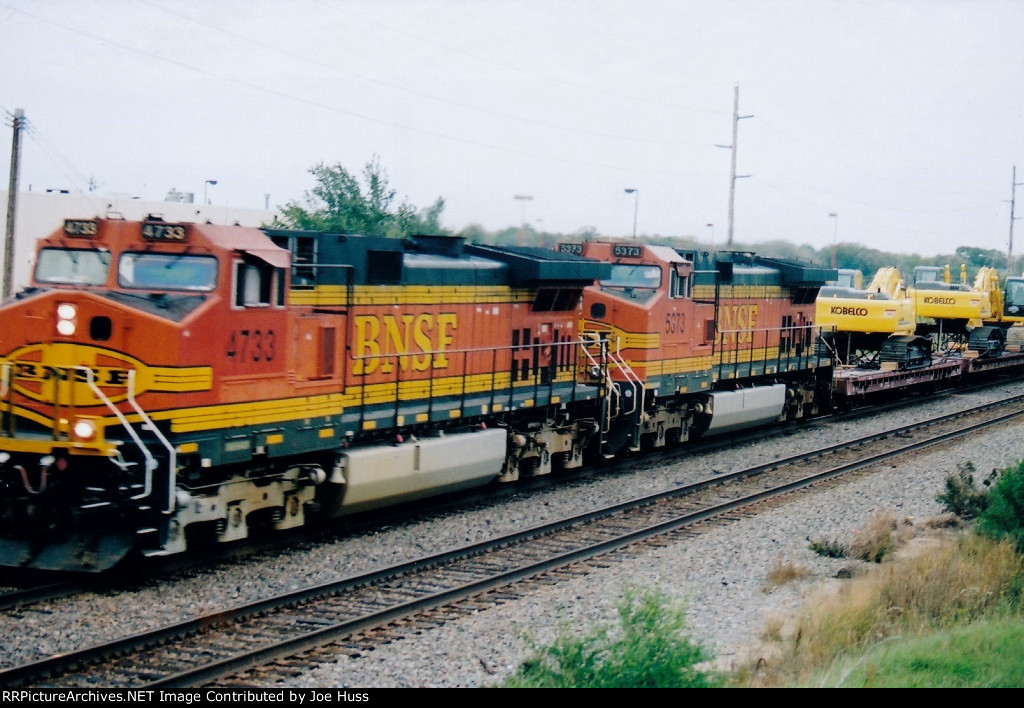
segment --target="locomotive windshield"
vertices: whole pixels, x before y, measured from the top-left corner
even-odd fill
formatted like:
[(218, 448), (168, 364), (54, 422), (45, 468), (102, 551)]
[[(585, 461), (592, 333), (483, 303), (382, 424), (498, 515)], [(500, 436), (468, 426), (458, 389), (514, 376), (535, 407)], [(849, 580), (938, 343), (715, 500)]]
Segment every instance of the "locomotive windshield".
[(124, 253), (120, 258), (118, 268), (118, 282), (120, 286), (134, 289), (163, 290), (212, 291), (216, 285), (217, 261), (215, 257), (180, 254), (151, 253)]
[(38, 254), (35, 277), (38, 282), (47, 283), (77, 285), (103, 285), (106, 281), (111, 254), (107, 251), (80, 249), (44, 248)]
[(601, 285), (606, 287), (643, 288), (650, 288), (655, 289), (659, 287), (661, 280), (661, 270), (659, 266), (653, 265), (643, 265), (613, 264), (610, 277), (599, 281)]

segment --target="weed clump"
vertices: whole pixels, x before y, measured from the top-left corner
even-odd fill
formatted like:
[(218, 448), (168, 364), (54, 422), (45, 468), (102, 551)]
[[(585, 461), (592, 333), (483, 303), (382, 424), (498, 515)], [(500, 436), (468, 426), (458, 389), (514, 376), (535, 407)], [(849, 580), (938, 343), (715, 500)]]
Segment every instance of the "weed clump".
[[(808, 538), (811, 550), (822, 556), (830, 558), (852, 558), (875, 563), (879, 563), (895, 551), (904, 540), (903, 535), (899, 533), (900, 523), (893, 514), (886, 512), (879, 512), (872, 517), (864, 529), (855, 533), (849, 544), (833, 539), (815, 540)], [(906, 520), (905, 524), (909, 527), (910, 522)]]
[(847, 545), (836, 539), (812, 539), (808, 537), (809, 548), (816, 553), (821, 556), (829, 558), (846, 558), (849, 554), (849, 549)]
[(535, 649), (534, 654), (519, 667), (516, 673), (503, 683), (503, 687), (588, 688), (643, 688), (715, 687), (723, 685), (725, 678), (715, 673), (699, 669), (696, 665), (711, 658), (707, 651), (684, 635), (685, 615), (681, 608), (672, 607), (661, 594), (650, 592), (638, 597), (629, 592), (618, 606), (620, 626), (617, 633), (604, 628), (599, 628), (580, 638), (564, 630), (550, 647)]
[(807, 569), (796, 564), (790, 561), (785, 561), (781, 559), (777, 559), (769, 569), (763, 591), (769, 593), (775, 588), (783, 585), (789, 582), (807, 577), (810, 573)]

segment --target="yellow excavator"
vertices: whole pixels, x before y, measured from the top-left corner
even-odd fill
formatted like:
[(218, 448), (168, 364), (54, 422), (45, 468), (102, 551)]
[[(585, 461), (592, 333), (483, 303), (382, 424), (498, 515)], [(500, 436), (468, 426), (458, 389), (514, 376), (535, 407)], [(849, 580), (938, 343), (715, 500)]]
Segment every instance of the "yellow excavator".
[(821, 329), (819, 347), (841, 365), (857, 366), (863, 368), (893, 368), (904, 369), (926, 366), (931, 363), (931, 338), (916, 334), (915, 302), (906, 289), (898, 268), (885, 267), (878, 270), (868, 286), (863, 289), (839, 285), (822, 287), (816, 301), (816, 323)]
[(1001, 308), (1001, 295), (997, 271), (986, 266), (979, 270), (972, 285), (967, 284), (967, 269), (965, 264), (960, 267), (959, 282), (953, 282), (949, 266), (919, 266), (914, 269), (913, 282), (909, 290), (915, 309), (917, 334), (932, 337), (939, 350), (947, 354), (977, 351), (980, 357), (1002, 352), (1001, 340), (1002, 330), (998, 326), (990, 329), (985, 326)]

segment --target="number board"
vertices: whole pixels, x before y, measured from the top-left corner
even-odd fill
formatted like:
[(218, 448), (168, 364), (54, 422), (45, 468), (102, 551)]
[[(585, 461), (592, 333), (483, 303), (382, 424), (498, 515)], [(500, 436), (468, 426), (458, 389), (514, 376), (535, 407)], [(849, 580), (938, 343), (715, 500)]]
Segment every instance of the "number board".
[(643, 248), (639, 246), (614, 245), (612, 249), (612, 255), (616, 257), (641, 257), (643, 253)]
[(143, 224), (142, 231), (142, 236), (148, 240), (159, 241), (184, 241), (186, 234), (186, 226), (182, 225), (159, 223), (152, 223), (148, 222)]
[(560, 243), (558, 246), (558, 251), (562, 253), (581, 255), (583, 254), (583, 243)]
[(78, 237), (83, 237), (87, 238), (97, 235), (98, 231), (98, 225), (96, 221), (90, 220), (73, 220), (69, 219), (64, 221), (64, 233), (69, 236)]

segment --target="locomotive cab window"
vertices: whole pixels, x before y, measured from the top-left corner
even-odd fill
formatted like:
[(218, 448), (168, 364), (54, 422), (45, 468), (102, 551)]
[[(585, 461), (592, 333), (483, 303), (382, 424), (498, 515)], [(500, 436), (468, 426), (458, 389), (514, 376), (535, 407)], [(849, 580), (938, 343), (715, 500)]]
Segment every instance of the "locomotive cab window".
[(691, 279), (687, 273), (684, 273), (682, 268), (676, 268), (671, 275), (671, 297), (676, 298), (691, 298), (691, 288), (692, 284)]
[(252, 261), (241, 261), (236, 264), (234, 289), (234, 302), (236, 307), (254, 307), (283, 306), (283, 273), (268, 264), (254, 260)]
[(103, 285), (106, 281), (110, 260), (110, 251), (78, 249), (46, 248), (39, 252), (36, 266), (35, 277), (38, 282), (45, 283), (79, 285)]
[(208, 292), (215, 288), (217, 273), (217, 259), (211, 256), (165, 253), (142, 253), (130, 252), (122, 254), (118, 263), (118, 282), (121, 287), (135, 289), (158, 290), (180, 290)]
[(641, 288), (657, 289), (661, 282), (661, 270), (659, 266), (650, 265), (613, 264), (611, 270), (610, 277), (599, 281), (602, 287)]
[(279, 247), (289, 250), (292, 254), (292, 276), (291, 287), (298, 289), (305, 289), (312, 288), (317, 281), (318, 241), (314, 236), (294, 235), (273, 235), (270, 240)]

